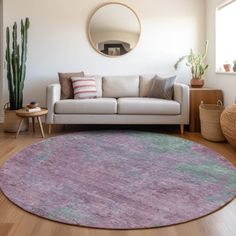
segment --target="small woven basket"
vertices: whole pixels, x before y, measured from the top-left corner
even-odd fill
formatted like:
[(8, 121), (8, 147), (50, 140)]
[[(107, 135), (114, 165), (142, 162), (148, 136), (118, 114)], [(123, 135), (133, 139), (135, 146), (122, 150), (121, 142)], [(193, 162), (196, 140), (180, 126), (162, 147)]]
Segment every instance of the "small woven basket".
[(220, 122), (221, 124), (222, 130), (227, 140), (232, 146), (236, 147), (236, 104), (233, 105), (228, 107), (224, 110), (224, 111), (221, 116)]
[(202, 137), (210, 141), (219, 142), (225, 141), (225, 138), (222, 132), (220, 124), (220, 118), (224, 108), (222, 101), (218, 100), (217, 104), (205, 104), (201, 103), (199, 107), (200, 117), (201, 129), (201, 133)]

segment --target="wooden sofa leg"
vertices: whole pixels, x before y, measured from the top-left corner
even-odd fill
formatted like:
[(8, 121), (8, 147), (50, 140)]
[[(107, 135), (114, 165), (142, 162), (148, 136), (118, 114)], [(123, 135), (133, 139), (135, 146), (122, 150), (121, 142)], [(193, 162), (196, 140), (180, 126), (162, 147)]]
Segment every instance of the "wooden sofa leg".
[(180, 124), (180, 131), (181, 135), (184, 135), (184, 124)]
[(52, 124), (49, 124), (48, 127), (48, 132), (50, 136), (52, 132)]

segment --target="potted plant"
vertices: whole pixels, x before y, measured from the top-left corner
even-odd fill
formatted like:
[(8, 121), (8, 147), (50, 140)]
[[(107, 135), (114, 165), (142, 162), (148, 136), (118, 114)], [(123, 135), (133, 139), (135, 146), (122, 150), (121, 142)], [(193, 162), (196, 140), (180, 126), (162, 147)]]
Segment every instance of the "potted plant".
[(186, 65), (186, 66), (190, 67), (192, 76), (192, 78), (190, 82), (191, 83), (191, 87), (203, 87), (204, 83), (203, 76), (208, 67), (208, 64), (205, 64), (205, 59), (207, 54), (208, 48), (208, 41), (206, 41), (205, 45), (205, 49), (203, 54), (195, 54), (192, 49), (190, 49), (190, 53), (187, 55), (180, 57), (174, 66), (175, 69), (177, 70), (181, 62), (186, 59), (187, 60)]
[(223, 65), (225, 72), (230, 72), (232, 67), (233, 66), (229, 63), (227, 62), (224, 64)]
[[(26, 75), (27, 46), (28, 36), (28, 30), (30, 25), (29, 18), (24, 19), (26, 20), (21, 20), (21, 27), (20, 32), (21, 36), (21, 40), (22, 41), (18, 42), (17, 33), (17, 23), (15, 22), (12, 29), (12, 35), (8, 26), (6, 29), (6, 49), (5, 56), (7, 68), (7, 75), (9, 95), (9, 103), (6, 104), (4, 108), (5, 112), (4, 131), (9, 132), (16, 132), (18, 127), (19, 119), (16, 115), (15, 111), (22, 108), (23, 100), (23, 95), (24, 83)], [(28, 129), (25, 124), (22, 129), (23, 130)]]
[(233, 71), (236, 72), (236, 60), (234, 60), (233, 63)]

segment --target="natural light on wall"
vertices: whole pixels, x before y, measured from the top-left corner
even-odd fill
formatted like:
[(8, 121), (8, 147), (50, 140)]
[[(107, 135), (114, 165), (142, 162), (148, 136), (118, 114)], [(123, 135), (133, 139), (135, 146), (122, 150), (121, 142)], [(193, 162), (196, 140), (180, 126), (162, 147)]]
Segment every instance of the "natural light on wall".
[(219, 72), (235, 72), (236, 74), (236, 30), (235, 26), (236, 22), (236, 0), (235, 0), (228, 2), (222, 6), (217, 9), (216, 16), (216, 71)]

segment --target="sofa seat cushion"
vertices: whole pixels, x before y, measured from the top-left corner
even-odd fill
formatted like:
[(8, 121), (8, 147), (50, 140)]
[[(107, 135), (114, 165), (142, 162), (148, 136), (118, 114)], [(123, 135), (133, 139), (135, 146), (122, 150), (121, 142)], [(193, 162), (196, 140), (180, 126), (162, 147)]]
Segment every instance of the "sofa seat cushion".
[(176, 115), (180, 114), (180, 104), (177, 102), (173, 100), (169, 100), (154, 98), (138, 97), (134, 97), (132, 98), (119, 98), (118, 101), (118, 113), (121, 114), (130, 114), (151, 115)]
[(114, 98), (96, 98), (94, 99), (83, 99), (75, 100), (73, 99), (61, 100), (55, 103), (55, 113), (58, 114), (113, 114), (117, 113), (117, 100)]

